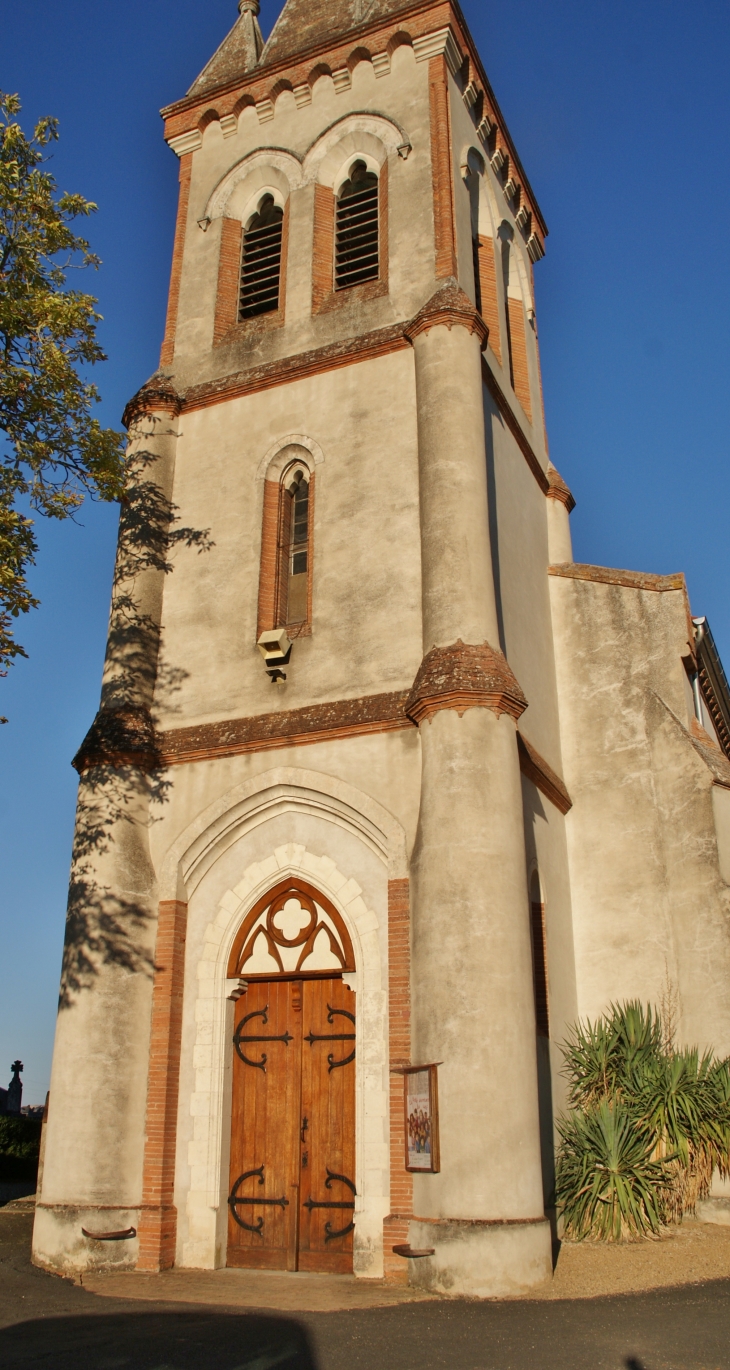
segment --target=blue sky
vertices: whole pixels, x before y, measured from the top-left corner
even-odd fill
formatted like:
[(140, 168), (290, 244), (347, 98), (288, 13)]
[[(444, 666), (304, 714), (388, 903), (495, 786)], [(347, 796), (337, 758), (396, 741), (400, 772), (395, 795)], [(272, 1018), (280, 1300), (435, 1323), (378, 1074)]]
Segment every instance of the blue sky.
[[(509, 6), (462, 0), (487, 70), (551, 230), (546, 258), (537, 268), (538, 315), (551, 456), (579, 500), (573, 521), (576, 560), (665, 573), (685, 570), (695, 613), (707, 613), (726, 665), (730, 668), (730, 608), (727, 595), (729, 450), (727, 361), (730, 308), (728, 135), (730, 119), (730, 9), (725, 0), (513, 0)], [(117, 425), (125, 402), (156, 367), (163, 328), (177, 192), (177, 160), (164, 146), (158, 108), (183, 94), (237, 16), (236, 0), (125, 0), (124, 5), (88, 0), (1, 0), (0, 86), (21, 93), (25, 127), (48, 112), (62, 121), (53, 167), (61, 188), (83, 193), (100, 205), (90, 233), (104, 265), (90, 286), (99, 297), (108, 363), (97, 369), (102, 421)], [(18, 626), (29, 654), (0, 685), (0, 709), (11, 721), (0, 729), (0, 1085), (16, 1055), (25, 1060), (25, 1102), (43, 1101), (50, 1067), (76, 785), (70, 761), (97, 708), (117, 519), (113, 508), (86, 507), (77, 526), (43, 528), (33, 587), (43, 606)], [(268, 33), (280, 0), (263, 0), (261, 22)]]

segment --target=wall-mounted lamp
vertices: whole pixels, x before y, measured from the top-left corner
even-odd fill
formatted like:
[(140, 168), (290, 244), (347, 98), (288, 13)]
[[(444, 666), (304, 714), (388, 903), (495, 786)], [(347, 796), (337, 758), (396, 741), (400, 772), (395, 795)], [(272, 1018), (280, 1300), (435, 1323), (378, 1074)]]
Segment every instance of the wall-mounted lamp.
[(210, 218), (206, 216), (198, 220), (198, 227), (205, 233), (212, 222)]
[(288, 664), (291, 655), (292, 645), (285, 628), (265, 631), (260, 637), (257, 644), (265, 663), (267, 672), (272, 682), (277, 685), (283, 683), (286, 679), (286, 675), (281, 668)]

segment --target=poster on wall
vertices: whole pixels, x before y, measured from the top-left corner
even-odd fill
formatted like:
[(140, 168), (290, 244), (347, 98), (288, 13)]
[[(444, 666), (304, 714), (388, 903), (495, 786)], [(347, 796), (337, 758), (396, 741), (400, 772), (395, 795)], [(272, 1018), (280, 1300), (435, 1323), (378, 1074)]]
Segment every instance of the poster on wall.
[(438, 1107), (437, 1065), (428, 1065), (404, 1070), (405, 1131), (406, 1143), (406, 1171), (438, 1173), (440, 1169)]

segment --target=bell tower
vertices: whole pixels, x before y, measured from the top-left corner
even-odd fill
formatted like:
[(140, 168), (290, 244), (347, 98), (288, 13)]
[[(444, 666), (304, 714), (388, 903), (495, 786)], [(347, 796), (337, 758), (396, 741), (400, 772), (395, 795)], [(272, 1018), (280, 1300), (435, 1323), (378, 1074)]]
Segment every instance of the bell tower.
[[(248, 972), (226, 959), (250, 908), (285, 877), (322, 891), (352, 940), (357, 1014), (353, 1271), (478, 1296), (519, 1291), (550, 1273), (551, 1237), (545, 1210), (523, 783), (526, 777), (555, 807), (554, 862), (565, 864), (560, 746), (546, 569), (552, 554), (570, 561), (570, 494), (547, 459), (532, 279), (547, 230), (456, 0), (288, 0), (264, 45), (256, 0), (240, 0), (236, 24), (184, 98), (164, 110), (166, 140), (179, 161), (180, 193), (161, 367), (127, 406), (133, 486), (123, 521), (101, 709), (75, 761), (81, 777), (77, 847), (42, 1196), (36, 1224), (35, 1259), (59, 1269), (114, 1263), (148, 1269), (225, 1264), (228, 1209), (249, 1199), (229, 1195), (232, 1029)], [(438, 1066), (440, 1171), (405, 1169), (404, 1070)], [(81, 1236), (107, 1228), (135, 1233), (113, 1246)]]

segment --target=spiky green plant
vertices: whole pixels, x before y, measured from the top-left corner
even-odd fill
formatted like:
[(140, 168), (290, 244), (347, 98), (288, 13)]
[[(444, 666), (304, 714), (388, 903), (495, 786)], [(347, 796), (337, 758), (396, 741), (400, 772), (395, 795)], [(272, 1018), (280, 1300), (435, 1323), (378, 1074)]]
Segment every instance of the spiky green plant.
[(566, 1235), (578, 1240), (591, 1236), (609, 1240), (658, 1234), (664, 1221), (665, 1191), (673, 1184), (668, 1161), (655, 1158), (655, 1140), (651, 1132), (636, 1125), (636, 1118), (620, 1098), (602, 1100), (585, 1111), (575, 1110), (560, 1123), (561, 1144), (556, 1175), (556, 1198), (564, 1219)]
[[(606, 1149), (612, 1136), (615, 1157), (645, 1157), (634, 1174), (629, 1164), (611, 1191), (622, 1234), (655, 1231), (654, 1222), (677, 1222), (709, 1193), (715, 1167), (725, 1176), (730, 1172), (730, 1061), (718, 1061), (710, 1052), (701, 1057), (696, 1049), (674, 1050), (656, 1010), (633, 1002), (611, 1006), (604, 1018), (576, 1025), (564, 1047), (571, 1112), (560, 1126), (561, 1142), (558, 1161), (558, 1203), (570, 1235), (616, 1236), (618, 1219), (607, 1220), (596, 1198), (607, 1161), (597, 1160), (601, 1146)], [(637, 1144), (633, 1153), (623, 1133), (628, 1129)], [(647, 1186), (654, 1189), (654, 1203), (647, 1206)], [(606, 1194), (600, 1202), (610, 1204)]]

